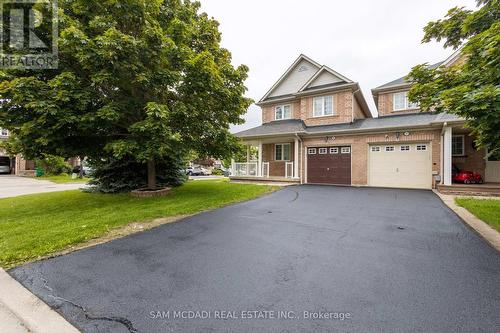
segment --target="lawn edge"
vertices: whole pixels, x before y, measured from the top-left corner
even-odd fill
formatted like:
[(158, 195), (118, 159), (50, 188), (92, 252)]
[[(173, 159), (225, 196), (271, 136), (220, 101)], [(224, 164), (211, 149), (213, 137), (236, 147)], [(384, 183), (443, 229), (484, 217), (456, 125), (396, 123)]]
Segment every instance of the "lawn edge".
[[(99, 245), (132, 235), (141, 233), (161, 226), (167, 224), (179, 222), (187, 218), (204, 213), (230, 206), (255, 200), (269, 195), (275, 192), (282, 190), (287, 187), (283, 187), (268, 185), (264, 185), (269, 187), (268, 191), (258, 196), (251, 198), (225, 204), (190, 214), (175, 215), (140, 221), (133, 221), (124, 225), (111, 229), (103, 235), (69, 246), (61, 250), (35, 258), (12, 263), (12, 264), (4, 266), (0, 266), (0, 270), (3, 269), (8, 271), (26, 264), (51, 259)], [(127, 230), (131, 228), (132, 226), (132, 230)]]
[(440, 198), (445, 205), (449, 208), (467, 225), (472, 229), (488, 243), (495, 249), (500, 253), (500, 233), (493, 228), (485, 222), (480, 219), (470, 212), (467, 209), (456, 204), (455, 199), (457, 196), (453, 195), (449, 195), (440, 193), (435, 190), (433, 192)]

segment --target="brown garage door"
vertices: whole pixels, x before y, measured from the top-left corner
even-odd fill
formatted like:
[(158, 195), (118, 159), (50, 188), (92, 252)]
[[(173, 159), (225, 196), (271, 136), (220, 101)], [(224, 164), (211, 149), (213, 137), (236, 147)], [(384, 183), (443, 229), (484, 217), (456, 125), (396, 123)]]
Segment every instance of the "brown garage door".
[(307, 183), (336, 184), (351, 185), (351, 147), (347, 146), (333, 146), (331, 147), (309, 147), (307, 150)]

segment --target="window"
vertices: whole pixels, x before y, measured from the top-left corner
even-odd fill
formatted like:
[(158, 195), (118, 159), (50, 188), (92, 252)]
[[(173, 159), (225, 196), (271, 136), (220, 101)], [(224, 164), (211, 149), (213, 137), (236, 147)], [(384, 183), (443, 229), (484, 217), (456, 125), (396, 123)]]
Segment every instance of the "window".
[(341, 153), (343, 154), (350, 153), (350, 147), (342, 147), (341, 149)]
[(289, 161), (290, 159), (290, 144), (286, 143), (288, 144), (276, 144), (275, 147), (275, 160), (278, 161)]
[(453, 136), (452, 137), (452, 155), (455, 156), (462, 156), (465, 154), (464, 143), (464, 136), (462, 135), (455, 135)]
[(333, 115), (333, 96), (324, 96), (320, 97), (315, 97), (313, 100), (313, 116), (316, 117), (326, 116)]
[(8, 136), (8, 130), (6, 129), (0, 128), (0, 136)]
[(330, 148), (330, 154), (338, 154), (338, 149), (339, 148), (334, 147)]
[(319, 154), (327, 154), (327, 150), (328, 152), (327, 148), (319, 148)]
[(380, 152), (380, 147), (378, 146), (372, 146), (371, 149), (372, 152)]
[(386, 152), (390, 152), (394, 151), (394, 146), (386, 146), (385, 149)]
[(403, 151), (410, 151), (410, 146), (408, 145), (402, 145), (401, 147), (400, 145), (400, 150)]
[(427, 149), (427, 145), (417, 145), (416, 148), (417, 151), (426, 151)]
[(275, 120), (291, 119), (291, 106), (289, 105), (281, 105), (275, 107)]
[(316, 148), (309, 148), (308, 150), (308, 154), (312, 155), (315, 154), (316, 154)]
[(419, 108), (419, 107), (418, 103), (413, 103), (408, 100), (408, 92), (399, 92), (393, 94), (393, 111), (397, 111), (415, 109)]

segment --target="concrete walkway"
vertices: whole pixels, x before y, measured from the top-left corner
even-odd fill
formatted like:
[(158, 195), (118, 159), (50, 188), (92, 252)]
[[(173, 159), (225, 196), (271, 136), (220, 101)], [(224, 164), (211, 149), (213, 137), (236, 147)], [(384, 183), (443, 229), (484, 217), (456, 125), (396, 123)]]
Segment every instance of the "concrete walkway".
[(49, 181), (31, 178), (8, 175), (2, 175), (0, 178), (0, 198), (14, 197), (24, 195), (30, 194), (52, 192), (70, 190), (78, 189), (83, 187), (86, 185), (81, 183), (63, 184), (56, 184)]

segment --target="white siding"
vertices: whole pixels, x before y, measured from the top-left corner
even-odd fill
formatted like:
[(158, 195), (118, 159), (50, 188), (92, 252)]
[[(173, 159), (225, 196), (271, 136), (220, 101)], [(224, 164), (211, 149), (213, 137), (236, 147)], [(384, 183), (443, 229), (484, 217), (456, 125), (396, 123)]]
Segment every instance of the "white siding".
[(329, 84), (341, 82), (343, 82), (343, 80), (342, 80), (336, 76), (325, 70), (316, 78), (309, 84), (308, 88)]
[(269, 96), (270, 97), (278, 96), (296, 93), (318, 70), (319, 68), (313, 64), (303, 59), (303, 60), (299, 62), (282, 82), (273, 90)]

